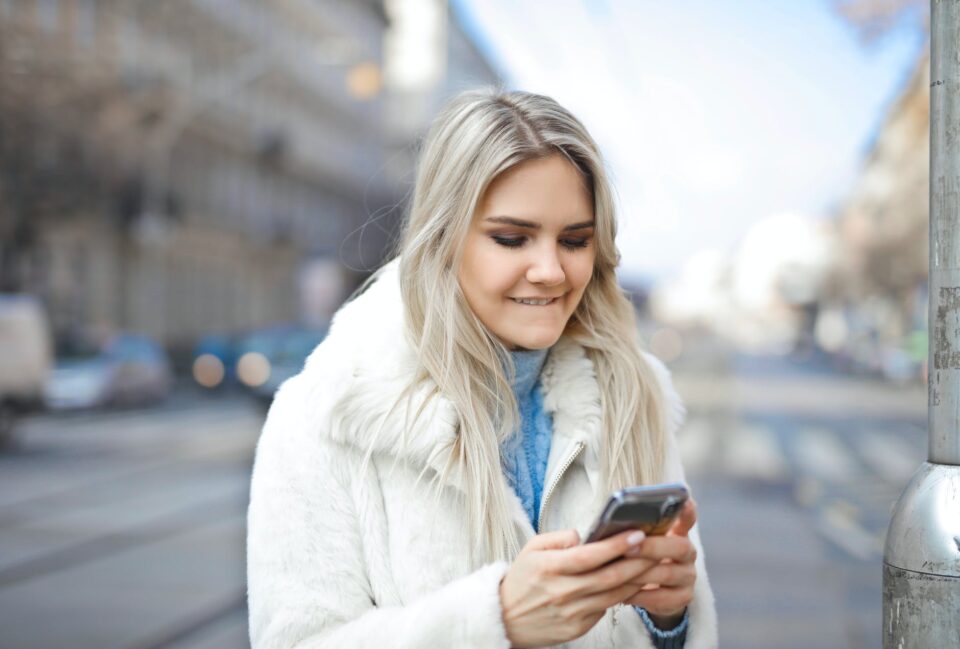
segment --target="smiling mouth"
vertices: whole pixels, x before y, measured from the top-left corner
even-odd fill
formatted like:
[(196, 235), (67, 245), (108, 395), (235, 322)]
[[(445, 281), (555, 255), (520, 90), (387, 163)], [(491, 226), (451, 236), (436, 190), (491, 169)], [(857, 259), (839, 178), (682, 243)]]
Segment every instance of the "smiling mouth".
[(509, 298), (516, 303), (525, 305), (536, 306), (542, 306), (551, 305), (559, 299), (557, 298), (544, 298), (540, 299), (528, 298)]

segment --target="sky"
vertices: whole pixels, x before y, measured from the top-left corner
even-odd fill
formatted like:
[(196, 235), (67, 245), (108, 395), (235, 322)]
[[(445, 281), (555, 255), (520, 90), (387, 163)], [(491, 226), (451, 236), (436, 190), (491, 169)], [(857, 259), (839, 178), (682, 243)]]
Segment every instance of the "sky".
[(674, 276), (693, 255), (707, 251), (730, 252), (757, 221), (788, 214), (814, 219), (832, 218), (848, 193), (884, 114), (912, 70), (923, 46), (923, 35), (907, 24), (867, 47), (823, 0), (453, 0), (460, 21), (506, 77), (507, 86), (550, 95), (579, 117), (597, 140), (606, 159), (619, 200), (622, 277), (649, 281)]

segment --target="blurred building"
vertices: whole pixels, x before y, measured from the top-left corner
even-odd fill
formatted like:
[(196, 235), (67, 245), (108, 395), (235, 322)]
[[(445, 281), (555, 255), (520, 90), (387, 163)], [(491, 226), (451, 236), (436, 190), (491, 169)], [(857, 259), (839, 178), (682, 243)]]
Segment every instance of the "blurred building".
[(445, 102), (460, 91), (480, 86), (501, 86), (501, 76), (466, 30), (453, 2), (445, 0), (383, 0), (389, 26), (384, 43), (385, 122), (389, 151), (385, 172), (394, 193), (405, 196), (412, 192), (418, 147), (413, 146), (425, 133), (426, 128)]
[(871, 355), (879, 359), (893, 347), (902, 348), (914, 333), (925, 329), (927, 301), (929, 196), (929, 57), (922, 56), (900, 94), (892, 104), (877, 132), (856, 183), (838, 218), (841, 252), (822, 300), (830, 309), (845, 313), (843, 328), (852, 336), (870, 339)]
[[(58, 337), (95, 337), (101, 332), (124, 329), (146, 332), (172, 347), (186, 348), (203, 331), (235, 331), (302, 318), (305, 306), (337, 302), (303, 298), (303, 288), (315, 285), (318, 267), (331, 282), (339, 281), (328, 260), (341, 269), (342, 292), (382, 260), (396, 231), (407, 189), (399, 180), (397, 157), (412, 165), (412, 152), (435, 107), (455, 86), (497, 83), (499, 78), (439, 0), (380, 1), (376, 0), (0, 0), (0, 290), (36, 293), (45, 299)], [(396, 32), (413, 28), (399, 17), (397, 6), (410, 4), (433, 11), (432, 38), (409, 69), (425, 66), (435, 71), (404, 87), (393, 78)], [(406, 105), (427, 105), (404, 121), (391, 118)]]

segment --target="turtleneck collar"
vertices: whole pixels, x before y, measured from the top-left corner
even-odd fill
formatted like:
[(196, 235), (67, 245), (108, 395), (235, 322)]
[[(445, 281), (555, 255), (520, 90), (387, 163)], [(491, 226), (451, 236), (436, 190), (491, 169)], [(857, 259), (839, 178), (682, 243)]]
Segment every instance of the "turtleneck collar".
[(509, 351), (516, 370), (516, 375), (512, 383), (513, 391), (518, 398), (524, 397), (532, 391), (538, 380), (550, 349)]

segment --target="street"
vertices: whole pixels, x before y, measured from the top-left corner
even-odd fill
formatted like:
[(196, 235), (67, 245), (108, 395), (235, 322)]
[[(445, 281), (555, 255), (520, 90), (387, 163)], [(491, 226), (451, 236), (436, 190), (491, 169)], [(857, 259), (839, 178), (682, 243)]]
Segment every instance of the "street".
[(245, 397), (207, 400), (184, 399), (152, 413), (129, 412), (33, 418), (22, 427), (20, 449), (0, 458), (0, 622), (4, 647), (245, 647), (244, 521), (251, 457), (263, 412)]
[[(183, 388), (166, 406), (152, 410), (32, 416), (20, 426), (18, 447), (0, 456), (0, 625), (5, 649), (69, 646), (79, 649), (232, 648), (247, 646), (244, 574), (244, 520), (252, 452), (263, 416), (262, 407), (238, 393), (209, 398)], [(689, 409), (680, 444), (696, 500), (710, 577), (717, 599), (722, 647), (873, 648), (879, 646), (882, 542), (892, 504), (926, 453), (926, 396), (922, 385), (899, 386), (840, 374), (816, 360), (781, 357), (749, 357), (707, 346), (690, 352), (674, 369), (675, 382)]]
[(710, 372), (676, 373), (677, 386), (691, 409), (680, 442), (692, 487), (699, 506), (701, 529), (720, 622), (721, 647), (874, 648), (881, 645), (881, 569), (884, 538), (892, 507), (915, 469), (926, 459), (926, 394), (922, 385), (900, 386), (844, 376), (787, 359), (732, 359), (726, 377), (710, 376)]

